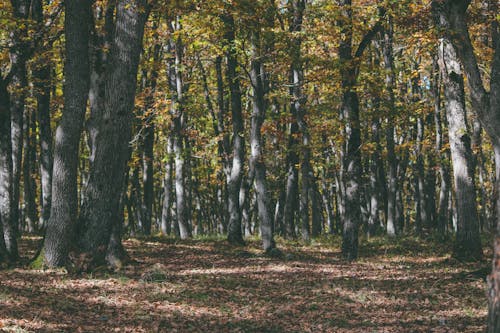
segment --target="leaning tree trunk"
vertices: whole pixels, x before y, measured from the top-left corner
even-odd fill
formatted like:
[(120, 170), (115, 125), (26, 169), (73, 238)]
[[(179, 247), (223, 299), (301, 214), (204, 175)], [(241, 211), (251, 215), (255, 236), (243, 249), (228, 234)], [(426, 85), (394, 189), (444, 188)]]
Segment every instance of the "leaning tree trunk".
[(138, 0), (131, 3), (118, 2), (116, 10), (115, 28), (105, 76), (105, 89), (104, 108), (102, 116), (103, 121), (99, 126), (99, 133), (95, 142), (94, 160), (91, 166), (88, 183), (85, 189), (85, 201), (82, 206), (80, 221), (81, 235), (79, 240), (80, 250), (90, 256), (94, 264), (104, 264), (107, 246), (109, 242), (114, 221), (119, 218), (119, 203), (125, 169), (127, 161), (133, 115), (137, 73), (145, 23), (148, 15), (148, 9), (145, 1)]
[(470, 139), (466, 122), (465, 97), (463, 78), (460, 65), (453, 46), (445, 37), (439, 47), (439, 63), (443, 79), (446, 112), (451, 153), (457, 214), (457, 232), (453, 255), (458, 258), (481, 258), (482, 252), (476, 203), (476, 195), (473, 168), (473, 158)]
[(66, 46), (65, 57), (64, 108), (61, 121), (56, 131), (52, 183), (52, 196), (51, 213), (47, 226), (42, 254), (45, 264), (51, 267), (65, 265), (71, 245), (78, 208), (77, 189), (77, 175), (79, 143), (82, 130), (89, 88), (89, 26), (91, 22), (91, 7), (92, 1), (87, 0), (65, 2), (65, 34)]

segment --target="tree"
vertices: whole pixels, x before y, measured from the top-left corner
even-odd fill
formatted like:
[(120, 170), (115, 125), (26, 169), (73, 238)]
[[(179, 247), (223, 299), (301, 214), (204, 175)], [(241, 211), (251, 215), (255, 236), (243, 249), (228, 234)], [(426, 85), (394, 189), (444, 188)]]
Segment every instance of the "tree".
[(81, 210), (79, 222), (79, 242), (81, 251), (90, 255), (94, 264), (98, 265), (104, 263), (113, 225), (119, 217), (119, 203), (123, 186), (123, 179), (129, 155), (128, 145), (132, 136), (132, 112), (134, 104), (137, 76), (145, 24), (149, 13), (149, 8), (146, 1), (137, 0), (131, 3), (118, 2), (116, 6), (116, 14), (109, 58), (106, 65), (104, 105), (98, 126), (98, 133), (95, 140), (93, 153), (94, 159), (91, 165), (89, 179), (85, 189), (85, 198)]
[(7, 90), (7, 82), (4, 78), (0, 76), (0, 163), (0, 263), (9, 259), (10, 254), (7, 250), (6, 243), (8, 244), (8, 248), (12, 249), (13, 245), (11, 242), (16, 240), (9, 237), (14, 233), (4, 231), (12, 229), (12, 177), (11, 136), (10, 101), (9, 94)]
[(262, 63), (260, 28), (257, 22), (257, 26), (253, 27), (251, 39), (252, 47), (252, 58), (250, 67), (250, 75), (253, 93), (252, 96), (252, 114), (250, 136), (250, 140), (251, 154), (249, 163), (251, 169), (255, 171), (254, 182), (254, 186), (256, 194), (257, 205), (260, 222), (261, 235), (263, 243), (263, 247), (264, 251), (269, 252), (275, 247), (272, 214), (271, 215), (266, 174), (266, 168), (263, 153), (263, 142), (261, 132), (263, 122), (265, 118), (264, 81), (266, 75), (264, 67)]
[(453, 46), (447, 39), (443, 38), (439, 46), (439, 64), (442, 74), (445, 98), (446, 114), (449, 126), (448, 132), (451, 151), (457, 214), (457, 232), (454, 251), (454, 256), (461, 259), (468, 258), (480, 259), (482, 255), (481, 242), (479, 232), (479, 227), (476, 203), (475, 183), (472, 162), (472, 152), (469, 131), (466, 121), (464, 84), (460, 65)]
[[(488, 280), (489, 292), (488, 332), (500, 332), (500, 208), (500, 169), (500, 43), (494, 43), (494, 52), (490, 75), (490, 91), (486, 92), (479, 69), (478, 63), (470, 37), (466, 19), (466, 13), (471, 1), (470, 0), (448, 1), (433, 1), (432, 4), (438, 25), (454, 47), (466, 75), (473, 109), (490, 137), (494, 151), (496, 180), (495, 188), (497, 195), (496, 209), (497, 215), (492, 272)], [(492, 39), (498, 41), (500, 34), (497, 24), (493, 30)]]
[(77, 174), (79, 145), (86, 108), (89, 88), (90, 71), (89, 62), (89, 48), (92, 0), (77, 0), (65, 2), (65, 60), (64, 71), (65, 75), (64, 92), (64, 111), (59, 125), (56, 130), (52, 184), (52, 195), (51, 214), (47, 225), (42, 254), (44, 263), (50, 267), (66, 265), (73, 238), (78, 209), (77, 190)]
[(224, 42), (227, 48), (226, 52), (227, 66), (226, 73), (230, 94), (230, 100), (232, 120), (232, 159), (230, 169), (226, 175), (228, 190), (228, 211), (229, 215), (228, 230), (228, 241), (234, 244), (240, 245), (244, 244), (241, 227), (241, 209), (239, 201), (239, 196), (243, 175), (244, 153), (244, 128), (242, 111), (240, 81), (238, 77), (237, 68), (238, 63), (236, 46), (235, 41), (235, 23), (233, 15), (226, 7), (221, 17), (224, 27)]

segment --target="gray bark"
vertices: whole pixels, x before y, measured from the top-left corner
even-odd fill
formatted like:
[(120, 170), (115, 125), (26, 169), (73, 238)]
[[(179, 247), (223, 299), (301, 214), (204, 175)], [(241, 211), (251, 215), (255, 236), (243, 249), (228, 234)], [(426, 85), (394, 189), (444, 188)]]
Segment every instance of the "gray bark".
[(225, 32), (224, 36), (225, 42), (229, 48), (226, 53), (227, 63), (227, 69), (226, 73), (229, 86), (230, 93), (232, 121), (232, 159), (230, 171), (227, 175), (228, 199), (229, 222), (228, 225), (228, 241), (233, 244), (244, 244), (241, 225), (241, 208), (239, 204), (239, 193), (242, 181), (244, 160), (244, 133), (240, 83), (237, 71), (237, 55), (235, 41), (235, 24), (233, 16), (229, 13), (225, 13), (222, 18)]
[(435, 60), (433, 76), (434, 74), (433, 82), (434, 112), (435, 134), (436, 138), (435, 145), (436, 155), (438, 159), (438, 163), (440, 182), (437, 218), (437, 230), (440, 235), (444, 235), (445, 234), (450, 214), (450, 212), (448, 208), (450, 184), (450, 176), (447, 161), (449, 161), (449, 151), (443, 152), (443, 143), (444, 139), (443, 134), (441, 98), (439, 67), (437, 60)]
[(481, 258), (482, 252), (476, 203), (476, 195), (473, 168), (471, 142), (466, 121), (465, 98), (464, 86), (461, 68), (454, 47), (447, 39), (443, 38), (439, 47), (439, 63), (443, 79), (445, 99), (445, 105), (449, 131), (449, 139), (451, 152), (457, 215), (457, 232), (454, 250), (454, 256), (461, 258)]
[(161, 230), (162, 234), (171, 234), (172, 216), (171, 212), (172, 202), (172, 168), (173, 164), (172, 153), (172, 140), (169, 135), (167, 142), (167, 156), (164, 169), (163, 192), (163, 198), (162, 209)]
[(115, 27), (108, 62), (106, 66), (104, 104), (93, 154), (95, 159), (91, 165), (88, 183), (85, 189), (85, 199), (80, 216), (81, 237), (79, 241), (81, 251), (90, 255), (94, 264), (103, 264), (113, 225), (119, 217), (119, 206), (124, 174), (128, 156), (128, 144), (131, 138), (132, 112), (134, 104), (137, 72), (141, 50), (145, 22), (149, 12), (145, 1), (138, 0), (130, 3), (118, 2), (116, 10)]
[[(262, 71), (260, 48), (260, 34), (257, 30), (252, 33), (252, 53), (251, 70), (250, 74), (253, 91), (252, 98), (252, 112), (250, 140), (251, 154), (249, 163), (254, 172), (254, 186), (256, 197), (262, 242), (262, 246), (264, 251), (268, 252), (275, 248), (274, 235), (274, 225), (270, 208), (270, 202), (268, 190), (268, 185), (266, 177), (266, 168), (263, 153), (264, 144), (261, 134), (261, 130), (265, 117), (265, 106), (263, 80), (265, 75)], [(261, 28), (253, 27), (256, 30)]]
[[(51, 119), (50, 110), (51, 72), (52, 65), (50, 59), (38, 55), (36, 64), (32, 74), (33, 76), (34, 94), (37, 101), (36, 113), (38, 122), (40, 154), (39, 160), (40, 168), (41, 200), (41, 211), (39, 225), (44, 228), (50, 216), (52, 192), (52, 172), (53, 160)], [(37, 24), (37, 28), (41, 30), (44, 23), (42, 0), (33, 0), (32, 5), (32, 15)]]
[[(6, 243), (13, 249), (13, 243), (17, 240), (9, 238), (13, 234), (11, 221), (12, 217), (12, 160), (11, 151), (12, 147), (11, 138), (10, 100), (10, 98), (7, 88), (7, 83), (0, 75), (0, 263), (9, 260), (9, 253), (7, 252)], [(5, 230), (12, 230), (6, 233)]]
[(82, 130), (89, 88), (89, 26), (91, 22), (91, 0), (76, 0), (65, 2), (65, 39), (66, 43), (65, 60), (64, 107), (61, 121), (56, 131), (52, 183), (52, 196), (51, 213), (47, 226), (43, 250), (45, 264), (51, 267), (65, 265), (71, 245), (78, 208), (77, 189), (77, 174), (79, 143)]
[(23, 131), (24, 133), (24, 139), (23, 148), (25, 153), (23, 160), (23, 192), (24, 206), (24, 219), (23, 219), (27, 226), (21, 225), (23, 229), (28, 231), (28, 233), (33, 233), (35, 230), (38, 217), (37, 216), (36, 193), (36, 183), (34, 179), (36, 166), (35, 145), (36, 143), (36, 124), (34, 118), (35, 116), (33, 112), (28, 111), (24, 113), (25, 118)]
[[(169, 75), (170, 87), (172, 94), (170, 111), (172, 118), (173, 151), (174, 157), (175, 176), (174, 180), (175, 184), (176, 204), (176, 222), (179, 228), (179, 234), (181, 239), (186, 239), (192, 237), (192, 232), (188, 217), (188, 206), (186, 182), (186, 165), (187, 147), (185, 147), (185, 136), (186, 118), (183, 101), (185, 87), (183, 81), (183, 43), (181, 37), (179, 36), (170, 41), (170, 48), (173, 53), (173, 57), (169, 66)], [(170, 29), (174, 32), (181, 29), (179, 18), (177, 16)]]
[[(12, 188), (12, 217), (11, 221), (15, 235), (8, 238), (16, 237), (19, 231), (20, 215), (19, 207), (20, 199), (20, 185), (22, 166), (23, 140), (23, 125), (27, 87), (27, 72), (26, 65), (28, 58), (29, 46), (27, 43), (27, 25), (24, 23), (10, 33), (10, 38), (11, 46), (9, 52), (10, 63), (9, 82), (11, 91), (10, 102), (11, 129), (12, 147), (12, 175), (13, 179)], [(11, 0), (14, 18), (22, 22), (28, 18), (30, 6), (30, 0), (23, 0), (17, 1)], [(7, 243), (7, 249), (13, 257), (17, 257), (17, 249), (11, 248)], [(9, 231), (4, 230), (4, 233)]]

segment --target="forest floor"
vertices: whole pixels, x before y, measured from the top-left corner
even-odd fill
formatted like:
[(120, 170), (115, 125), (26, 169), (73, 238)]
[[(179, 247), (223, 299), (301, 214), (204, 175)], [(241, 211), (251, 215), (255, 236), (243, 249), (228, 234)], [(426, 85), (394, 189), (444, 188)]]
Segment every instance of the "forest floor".
[[(451, 246), (448, 242), (421, 241), (411, 237), (394, 240), (375, 238), (361, 243), (359, 261), (351, 264), (341, 260), (338, 238), (316, 240), (310, 245), (278, 241), (283, 254), (279, 259), (262, 256), (258, 241), (251, 241), (243, 248), (232, 247), (221, 239), (200, 239), (185, 241), (155, 237), (147, 239), (128, 239), (124, 244), (135, 262), (125, 267), (121, 271), (74, 275), (62, 270), (32, 270), (24, 266), (0, 271), (0, 331), (11, 332), (369, 332), (480, 332), (484, 330), (487, 311), (485, 272), (489, 267), (489, 260), (473, 263), (461, 263), (449, 258)], [(36, 238), (22, 238), (20, 252), (25, 255), (25, 262), (33, 255), (40, 240)], [(489, 249), (484, 257), (489, 259)]]

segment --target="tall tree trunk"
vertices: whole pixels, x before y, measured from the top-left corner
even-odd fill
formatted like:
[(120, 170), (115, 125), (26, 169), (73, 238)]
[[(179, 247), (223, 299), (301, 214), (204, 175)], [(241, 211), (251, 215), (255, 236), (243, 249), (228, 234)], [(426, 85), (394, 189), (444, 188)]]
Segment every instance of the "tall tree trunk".
[(380, 165), (380, 153), (379, 144), (380, 138), (379, 134), (380, 130), (380, 121), (377, 119), (373, 119), (371, 124), (372, 136), (372, 143), (376, 145), (376, 146), (370, 157), (369, 166), (369, 184), (370, 188), (369, 195), (369, 210), (368, 228), (367, 233), (369, 237), (375, 235), (376, 231), (380, 224), (379, 215), (380, 205), (379, 205), (381, 194), (380, 187), (379, 171), (378, 169)]
[(25, 151), (23, 162), (23, 186), (24, 194), (23, 192), (25, 218), (23, 219), (26, 223), (26, 228), (23, 228), (32, 234), (35, 230), (35, 226), (37, 219), (36, 190), (36, 184), (34, 178), (34, 172), (36, 159), (35, 155), (36, 146), (35, 148), (36, 140), (36, 125), (33, 112), (25, 112), (24, 127), (23, 131), (24, 133), (24, 153)]
[[(12, 167), (12, 175), (13, 179), (12, 188), (12, 216), (11, 221), (15, 235), (9, 238), (15, 238), (19, 232), (20, 214), (19, 208), (20, 198), (20, 185), (22, 166), (23, 140), (23, 123), (28, 82), (27, 81), (27, 70), (26, 65), (28, 58), (29, 47), (27, 33), (27, 25), (24, 21), (28, 18), (30, 7), (30, 0), (23, 0), (17, 1), (11, 0), (14, 18), (18, 20), (19, 27), (11, 32), (10, 37), (11, 46), (9, 52), (10, 63), (9, 82), (11, 87), (10, 106), (11, 125), (12, 155), (13, 162)], [(7, 249), (13, 258), (17, 256), (17, 248), (10, 247), (11, 245), (7, 244)]]
[[(53, 163), (52, 140), (52, 135), (50, 109), (51, 74), (51, 61), (42, 55), (38, 55), (33, 72), (33, 82), (37, 107), (36, 111), (39, 133), (40, 163), (41, 202), (40, 227), (45, 228), (47, 222), (50, 216), (52, 192), (52, 169)], [(42, 0), (32, 0), (32, 14), (34, 19), (37, 23), (37, 27), (41, 30), (44, 23)]]
[(64, 108), (61, 121), (56, 131), (52, 183), (52, 196), (51, 213), (47, 226), (42, 254), (46, 265), (51, 267), (65, 265), (71, 245), (78, 208), (77, 189), (77, 175), (79, 143), (82, 130), (89, 89), (89, 44), (92, 0), (76, 0), (65, 2), (65, 38), (66, 44), (65, 59)]
[(298, 171), (297, 166), (299, 162), (299, 158), (297, 152), (297, 147), (298, 143), (296, 138), (298, 131), (298, 125), (294, 119), (291, 124), (287, 149), (287, 171), (285, 187), (285, 197), (283, 219), (285, 230), (284, 238), (296, 238), (295, 227), (295, 217), (298, 206)]
[(358, 229), (361, 223), (360, 192), (361, 170), (361, 155), (360, 150), (361, 140), (358, 96), (354, 88), (356, 82), (357, 70), (352, 53), (352, 37), (353, 33), (352, 22), (352, 9), (350, 0), (340, 0), (339, 2), (342, 18), (339, 22), (342, 37), (339, 46), (339, 57), (342, 64), (341, 68), (342, 88), (342, 95), (341, 115), (346, 120), (345, 127), (346, 141), (345, 154), (342, 165), (343, 178), (345, 181), (346, 190), (345, 195), (345, 207), (342, 240), (342, 256), (346, 259), (350, 261), (357, 259), (358, 253)]
[(312, 168), (310, 164), (311, 149), (310, 148), (310, 133), (305, 118), (306, 111), (304, 106), (305, 102), (305, 96), (302, 91), (304, 77), (301, 53), (302, 38), (300, 35), (302, 28), (303, 17), (306, 3), (304, 0), (295, 0), (291, 2), (291, 17), (290, 31), (293, 35), (291, 43), (291, 54), (290, 79), (291, 113), (295, 116), (299, 132), (301, 134), (300, 157), (301, 184), (300, 191), (299, 206), (301, 234), (303, 240), (310, 241), (309, 206), (309, 191), (313, 180), (312, 173)]
[(443, 38), (439, 47), (439, 63), (443, 79), (445, 99), (446, 114), (449, 127), (449, 139), (451, 152), (457, 215), (457, 232), (453, 254), (458, 258), (481, 258), (482, 252), (476, 203), (476, 195), (473, 168), (471, 141), (468, 131), (466, 120), (465, 99), (464, 84), (460, 65), (454, 47), (447, 38)]
[(260, 27), (254, 27), (255, 31), (252, 32), (252, 53), (251, 70), (250, 74), (253, 91), (252, 98), (252, 112), (250, 140), (251, 154), (249, 163), (250, 168), (254, 170), (254, 183), (260, 226), (263, 251), (268, 252), (275, 248), (274, 235), (274, 225), (270, 208), (270, 201), (268, 191), (268, 186), (266, 176), (266, 168), (262, 151), (264, 145), (261, 134), (261, 130), (265, 117), (265, 106), (263, 80), (265, 76), (262, 70), (260, 47), (261, 40), (259, 31)]
[(416, 160), (415, 165), (415, 191), (414, 189), (415, 197), (415, 231), (417, 235), (421, 235), (423, 225), (426, 219), (425, 204), (424, 172), (424, 158), (422, 148), (423, 150), (424, 130), (424, 123), (422, 118), (418, 116), (416, 126), (416, 139), (415, 156)]
[(81, 251), (90, 255), (94, 264), (98, 265), (104, 263), (107, 247), (110, 239), (113, 223), (118, 217), (119, 202), (123, 184), (124, 173), (127, 161), (131, 132), (136, 85), (136, 80), (145, 22), (149, 12), (145, 1), (139, 0), (129, 3), (117, 2), (115, 28), (109, 58), (106, 66), (104, 108), (102, 116), (102, 122), (99, 126), (99, 134), (96, 138), (93, 164), (91, 165), (88, 183), (85, 189), (85, 201), (82, 206), (80, 217), (81, 237), (79, 241)]
[[(191, 237), (192, 233), (188, 218), (187, 204), (186, 173), (186, 165), (187, 147), (185, 147), (185, 135), (186, 117), (183, 102), (184, 89), (183, 76), (183, 43), (181, 37), (178, 36), (170, 41), (170, 48), (173, 53), (173, 57), (172, 62), (169, 67), (169, 74), (170, 88), (172, 92), (171, 106), (172, 124), (173, 146), (175, 174), (176, 214), (177, 225), (179, 226), (179, 234), (181, 239), (186, 239)], [(181, 29), (180, 22), (180, 17), (176, 17), (171, 28), (172, 32), (177, 32)]]
[(7, 83), (0, 75), (0, 263), (8, 260), (11, 253), (7, 252), (6, 244), (12, 249), (16, 239), (9, 238), (15, 234), (12, 229), (13, 225), (11, 222), (12, 216), (12, 162), (11, 149), (12, 151), (11, 134), (10, 103), (10, 97), (7, 88)]
[(154, 124), (149, 123), (144, 130), (142, 163), (143, 177), (143, 194), (142, 207), (144, 217), (143, 228), (145, 235), (150, 235), (151, 233), (154, 194), (153, 163), (153, 152), (155, 129)]
[(433, 80), (434, 114), (435, 132), (436, 139), (435, 146), (436, 154), (438, 157), (438, 163), (440, 182), (437, 218), (437, 230), (440, 236), (444, 236), (448, 222), (450, 213), (448, 208), (450, 184), (450, 179), (449, 170), (446, 162), (449, 161), (449, 153), (442, 152), (443, 148), (443, 141), (444, 139), (443, 134), (441, 98), (439, 67), (437, 59), (435, 59), (433, 75), (434, 75)]
[(225, 42), (229, 48), (226, 53), (227, 61), (227, 70), (226, 74), (230, 92), (231, 99), (232, 129), (232, 142), (233, 146), (232, 155), (232, 161), (230, 171), (227, 175), (228, 199), (229, 220), (228, 227), (228, 241), (233, 244), (244, 244), (241, 225), (241, 208), (239, 204), (239, 193), (242, 181), (244, 158), (244, 133), (240, 83), (237, 72), (237, 53), (235, 41), (235, 24), (234, 19), (231, 13), (225, 13), (222, 18), (225, 32), (224, 36)]

